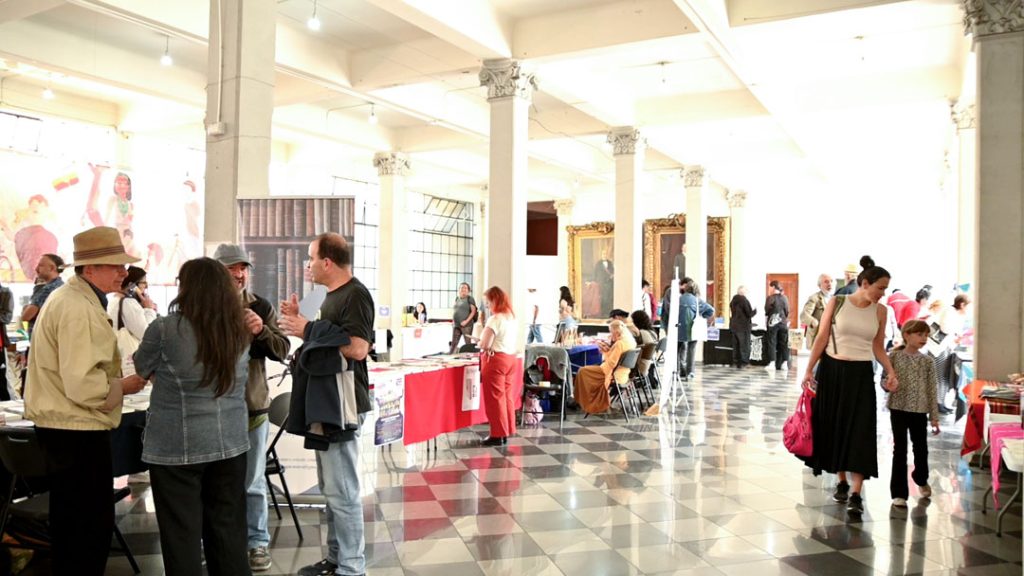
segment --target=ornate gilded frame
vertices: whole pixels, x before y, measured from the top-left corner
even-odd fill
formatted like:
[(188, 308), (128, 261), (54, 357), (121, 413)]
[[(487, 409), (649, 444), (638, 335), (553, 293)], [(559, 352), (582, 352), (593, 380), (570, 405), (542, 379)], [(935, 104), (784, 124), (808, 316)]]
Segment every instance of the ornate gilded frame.
[[(728, 317), (729, 311), (728, 307), (730, 287), (729, 279), (730, 237), (729, 217), (708, 217), (707, 228), (709, 235), (715, 234), (717, 241), (714, 247), (715, 259), (714, 268), (712, 272), (716, 288), (714, 300), (711, 304), (715, 307), (716, 316)], [(643, 265), (644, 277), (654, 282), (661, 277), (661, 261), (656, 255), (663, 234), (677, 234), (686, 232), (686, 214), (677, 214), (661, 219), (644, 220), (643, 253)], [(654, 286), (655, 295), (660, 298), (662, 286)]]
[(595, 320), (603, 321), (607, 318), (583, 318), (582, 313), (582, 297), (583, 299), (581, 241), (585, 239), (614, 238), (614, 222), (596, 222), (579, 226), (567, 226), (568, 238), (568, 260), (570, 284), (573, 296), (577, 303), (576, 312), (580, 321)]

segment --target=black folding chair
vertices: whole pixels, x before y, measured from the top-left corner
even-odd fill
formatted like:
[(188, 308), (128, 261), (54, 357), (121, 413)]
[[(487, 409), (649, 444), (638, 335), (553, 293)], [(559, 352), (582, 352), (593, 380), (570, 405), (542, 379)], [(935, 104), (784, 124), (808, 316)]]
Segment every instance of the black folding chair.
[[(643, 392), (645, 401), (648, 405), (652, 404), (653, 392), (648, 374), (647, 373), (651, 368), (655, 366), (654, 361), (657, 350), (657, 343), (648, 343), (641, 347), (640, 357), (638, 361), (638, 368), (634, 369), (631, 378), (635, 386), (639, 386), (639, 390)], [(647, 363), (647, 370), (640, 370), (639, 365)], [(637, 398), (639, 401), (639, 392)]]
[[(276, 492), (280, 491), (284, 497), (289, 507), (297, 532), (299, 540), (303, 540), (303, 534), (284, 474), (285, 468), (281, 462), (276, 451), (276, 445), (283, 433), (289, 415), (291, 391), (276, 396), (272, 401), (269, 410), (268, 416), (270, 423), (278, 427), (278, 431), (274, 436), (267, 450), (265, 473), (270, 494), (275, 511), (279, 519), (283, 518), (279, 508)], [(272, 475), (278, 475), (282, 487), (278, 489), (270, 480)]]
[[(5, 499), (0, 505), (0, 535), (5, 531), (23, 548), (49, 550), (49, 492), (33, 492), (27, 480), (47, 477), (47, 461), (42, 447), (38, 441), (35, 429), (26, 427), (1, 427), (0, 432), (0, 460), (12, 476)], [(138, 575), (141, 571), (122, 533), (115, 523), (112, 531), (120, 546), (114, 550), (123, 551), (134, 573)], [(118, 490), (112, 490), (112, 505), (131, 495), (130, 487), (124, 487)], [(16, 488), (20, 482), (29, 488), (26, 495), (15, 500)], [(18, 529), (7, 530), (10, 519), (18, 520)]]

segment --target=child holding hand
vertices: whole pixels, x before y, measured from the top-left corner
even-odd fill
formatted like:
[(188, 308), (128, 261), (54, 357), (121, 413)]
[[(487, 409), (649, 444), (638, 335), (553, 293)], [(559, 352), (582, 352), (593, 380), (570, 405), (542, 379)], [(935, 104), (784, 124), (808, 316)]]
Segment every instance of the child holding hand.
[(912, 478), (918, 487), (922, 498), (930, 498), (932, 492), (928, 482), (928, 455), (926, 431), (930, 420), (933, 434), (939, 434), (939, 428), (936, 392), (936, 375), (933, 360), (921, 352), (929, 336), (929, 327), (924, 321), (910, 320), (901, 329), (904, 345), (896, 348), (890, 354), (890, 359), (900, 387), (889, 391), (888, 405), (894, 442), (890, 489), (893, 507), (906, 507), (909, 494), (907, 478), (907, 438), (908, 434), (913, 445), (914, 467)]

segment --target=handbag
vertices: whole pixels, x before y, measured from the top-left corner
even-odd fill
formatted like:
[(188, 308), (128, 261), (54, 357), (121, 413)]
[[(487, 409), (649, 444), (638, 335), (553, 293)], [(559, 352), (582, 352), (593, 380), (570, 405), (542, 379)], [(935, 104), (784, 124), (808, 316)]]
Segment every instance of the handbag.
[(480, 406), (480, 397), (481, 393), (480, 384), (480, 366), (466, 366), (464, 369), (462, 401), (462, 411), (472, 411), (479, 410)]
[(124, 297), (122, 297), (118, 307), (118, 327), (116, 334), (118, 349), (121, 358), (122, 372), (122, 376), (125, 377), (136, 374), (133, 355), (139, 347), (139, 342), (124, 324), (123, 313)]
[(811, 420), (812, 404), (812, 393), (805, 389), (798, 401), (795, 411), (786, 420), (783, 427), (783, 443), (788, 451), (798, 457), (810, 457), (813, 453), (813, 440)]
[(699, 341), (703, 342), (708, 340), (708, 328), (707, 321), (698, 315), (694, 320), (691, 329), (691, 334), (690, 341)]

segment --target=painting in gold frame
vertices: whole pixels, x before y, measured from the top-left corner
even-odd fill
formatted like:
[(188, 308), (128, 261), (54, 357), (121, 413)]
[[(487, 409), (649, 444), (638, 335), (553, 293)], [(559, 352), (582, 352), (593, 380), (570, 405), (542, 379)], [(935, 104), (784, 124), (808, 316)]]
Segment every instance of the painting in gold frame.
[[(644, 252), (643, 263), (644, 277), (650, 281), (656, 297), (660, 299), (666, 286), (670, 284), (674, 274), (673, 267), (680, 266), (680, 278), (685, 276), (685, 258), (680, 257), (681, 250), (685, 243), (685, 213), (661, 219), (652, 219), (644, 221)], [(716, 316), (728, 317), (729, 287), (729, 219), (724, 217), (710, 217), (707, 223), (707, 263), (708, 277), (705, 284), (701, 287), (702, 297), (714, 307)]]
[(605, 321), (612, 308), (614, 285), (614, 224), (610, 222), (597, 222), (585, 225), (567, 227), (568, 237), (569, 275), (573, 296), (576, 302), (575, 313), (580, 321)]

